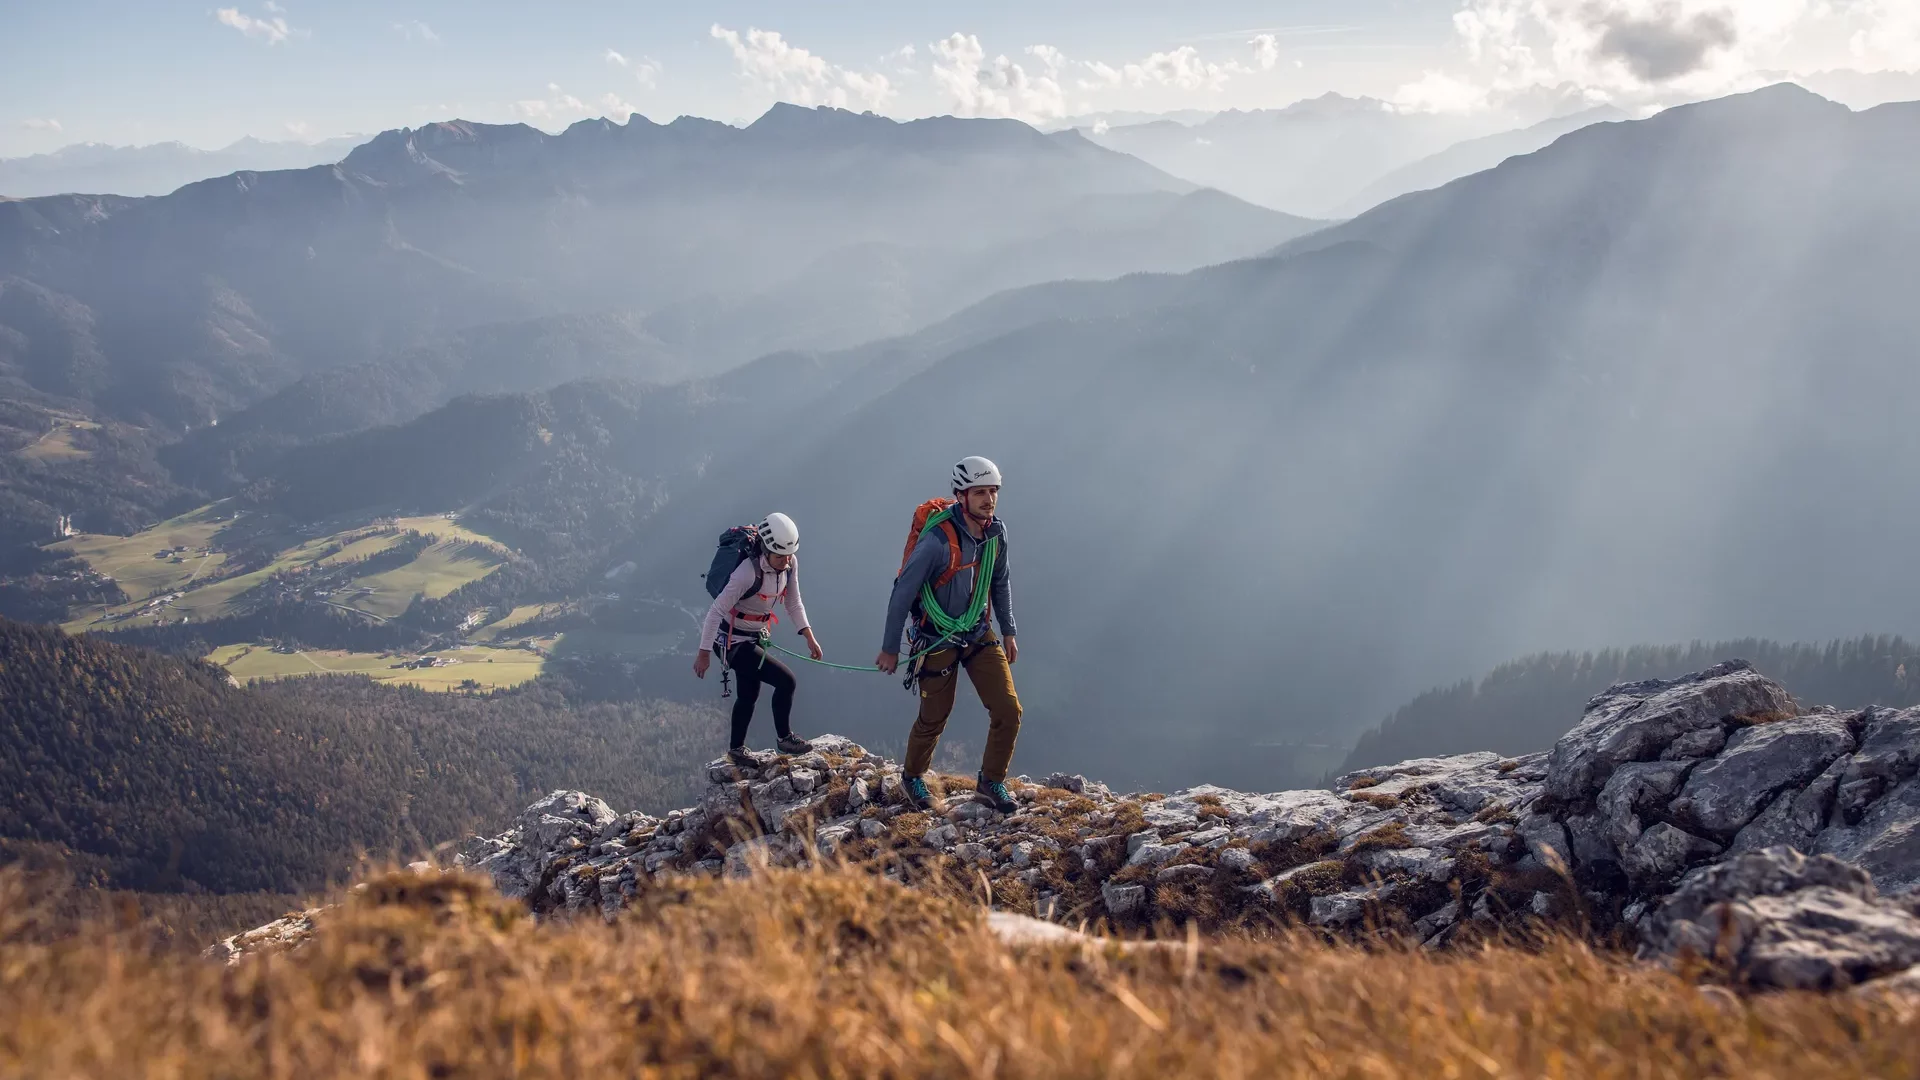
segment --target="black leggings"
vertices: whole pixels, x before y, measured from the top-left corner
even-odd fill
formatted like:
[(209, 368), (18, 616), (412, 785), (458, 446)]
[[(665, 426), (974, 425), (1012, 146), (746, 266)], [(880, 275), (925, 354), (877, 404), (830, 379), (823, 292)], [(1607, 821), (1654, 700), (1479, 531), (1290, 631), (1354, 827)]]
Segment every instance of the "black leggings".
[(738, 684), (732, 715), (731, 747), (743, 747), (763, 683), (773, 689), (772, 708), (777, 736), (784, 738), (791, 734), (790, 715), (797, 682), (792, 670), (753, 641), (735, 643), (724, 657)]

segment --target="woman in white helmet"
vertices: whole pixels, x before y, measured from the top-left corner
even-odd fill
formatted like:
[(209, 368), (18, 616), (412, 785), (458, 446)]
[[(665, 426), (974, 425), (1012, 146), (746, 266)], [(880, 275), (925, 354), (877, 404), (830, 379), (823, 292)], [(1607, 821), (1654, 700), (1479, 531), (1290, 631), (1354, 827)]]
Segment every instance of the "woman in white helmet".
[(789, 720), (797, 681), (792, 670), (760, 645), (761, 635), (779, 621), (773, 608), (782, 603), (816, 661), (824, 654), (808, 622), (797, 578), (798, 529), (790, 517), (773, 512), (758, 526), (756, 550), (740, 561), (709, 609), (702, 626), (694, 667), (695, 675), (704, 678), (715, 655), (738, 676), (739, 686), (733, 709), (728, 758), (741, 765), (757, 765), (744, 744), (762, 685), (773, 689), (772, 706), (779, 750), (791, 754), (807, 753), (812, 745), (792, 733)]

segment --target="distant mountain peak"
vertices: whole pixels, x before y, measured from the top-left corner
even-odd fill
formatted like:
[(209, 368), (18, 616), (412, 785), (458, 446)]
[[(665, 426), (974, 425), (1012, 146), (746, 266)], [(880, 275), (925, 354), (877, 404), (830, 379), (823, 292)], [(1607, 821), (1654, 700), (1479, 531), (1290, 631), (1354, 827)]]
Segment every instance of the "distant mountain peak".
[(898, 122), (871, 112), (856, 113), (846, 109), (826, 105), (808, 107), (786, 102), (777, 102), (744, 130), (755, 134), (857, 130), (899, 127)]
[(1284, 112), (1324, 112), (1383, 111), (1389, 107), (1387, 102), (1373, 97), (1353, 97), (1330, 91), (1317, 97), (1299, 100), (1277, 111)]
[(1332, 117), (1393, 111), (1390, 104), (1380, 99), (1369, 97), (1352, 97), (1330, 91), (1316, 97), (1302, 99), (1276, 109), (1228, 110), (1219, 114), (1207, 123), (1240, 119), (1292, 117)]

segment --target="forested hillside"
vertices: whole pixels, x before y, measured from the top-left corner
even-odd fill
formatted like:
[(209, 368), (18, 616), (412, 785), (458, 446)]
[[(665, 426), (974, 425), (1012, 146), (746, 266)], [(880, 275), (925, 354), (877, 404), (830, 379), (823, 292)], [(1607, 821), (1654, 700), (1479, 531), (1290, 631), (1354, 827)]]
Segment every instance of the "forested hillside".
[(1898, 707), (1920, 704), (1920, 647), (1899, 636), (1868, 636), (1818, 645), (1752, 640), (1538, 654), (1501, 665), (1483, 677), (1428, 691), (1394, 712), (1381, 726), (1364, 732), (1338, 772), (1414, 758), (1490, 750), (1510, 755), (1545, 750), (1580, 718), (1582, 704), (1614, 683), (1673, 677), (1733, 658), (1749, 660), (1760, 671), (1791, 689), (1802, 703), (1852, 708), (1876, 704)]
[(0, 852), (64, 847), (68, 866), (85, 883), (153, 891), (296, 891), (320, 886), (349, 868), (359, 855), (411, 857), (518, 810), (539, 794), (561, 785), (591, 783), (628, 803), (664, 809), (687, 802), (702, 762), (720, 745), (721, 722), (703, 709), (598, 699), (585, 686), (550, 676), (522, 690), (491, 695), (434, 694), (346, 677), (288, 680), (244, 690), (229, 686), (225, 673), (205, 664), (52, 629), (0, 621)]

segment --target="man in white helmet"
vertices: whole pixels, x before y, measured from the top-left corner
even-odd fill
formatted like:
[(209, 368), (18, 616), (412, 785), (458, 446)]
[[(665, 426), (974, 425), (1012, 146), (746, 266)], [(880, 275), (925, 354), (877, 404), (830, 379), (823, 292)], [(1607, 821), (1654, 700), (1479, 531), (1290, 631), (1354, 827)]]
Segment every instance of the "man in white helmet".
[(791, 518), (781, 513), (770, 513), (757, 530), (757, 550), (742, 558), (711, 605), (702, 625), (693, 671), (704, 680), (714, 654), (738, 677), (739, 685), (732, 712), (731, 736), (726, 757), (743, 767), (757, 764), (744, 744), (762, 685), (770, 687), (778, 750), (788, 754), (805, 754), (812, 746), (791, 731), (790, 716), (797, 682), (791, 669), (760, 645), (761, 634), (779, 620), (773, 608), (781, 602), (805, 639), (813, 660), (824, 655), (807, 619), (797, 577), (798, 530)]
[(922, 810), (933, 805), (933, 797), (923, 778), (953, 707), (959, 669), (964, 668), (989, 715), (989, 730), (976, 787), (978, 798), (1006, 814), (1017, 809), (1005, 784), (1020, 724), (1021, 708), (1009, 669), (1019, 655), (1010, 591), (1005, 528), (995, 515), (1002, 476), (993, 462), (975, 455), (956, 463), (950, 479), (955, 505), (928, 519), (895, 583), (889, 602), (882, 648), (875, 665), (888, 674), (898, 669), (900, 635), (912, 617), (910, 645), (914, 651), (934, 646), (921, 658), (918, 676), (920, 707), (907, 746), (903, 783), (909, 798)]

